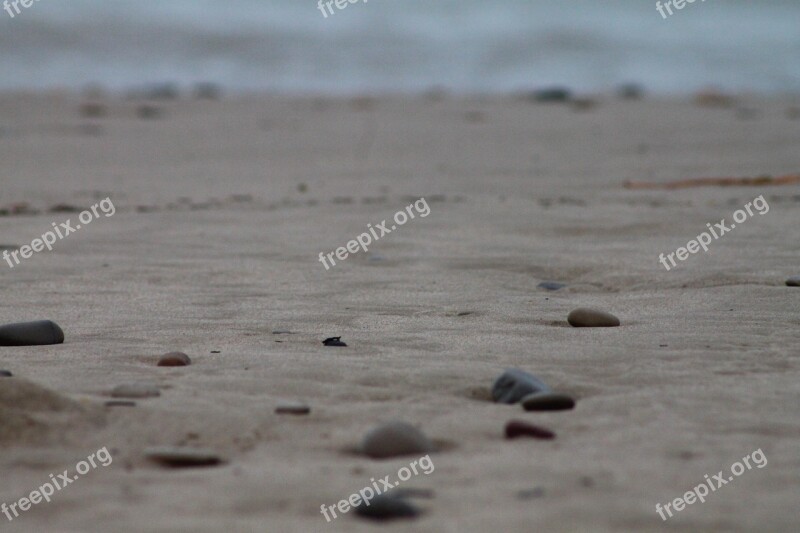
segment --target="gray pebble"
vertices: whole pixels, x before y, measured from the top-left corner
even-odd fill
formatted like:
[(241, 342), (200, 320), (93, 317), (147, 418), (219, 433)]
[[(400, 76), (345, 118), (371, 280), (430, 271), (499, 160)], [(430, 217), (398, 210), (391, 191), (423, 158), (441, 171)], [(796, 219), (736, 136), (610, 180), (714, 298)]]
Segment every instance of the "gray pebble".
[(278, 405), (275, 410), (275, 413), (280, 414), (305, 415), (310, 413), (310, 407), (304, 404), (300, 403), (284, 403)]
[(197, 448), (181, 447), (163, 446), (161, 447), (153, 447), (145, 449), (144, 455), (149, 459), (165, 466), (180, 468), (218, 465), (222, 462), (220, 457), (214, 451)]
[(420, 430), (405, 422), (395, 421), (378, 426), (367, 433), (362, 442), (361, 449), (363, 453), (372, 458), (387, 458), (408, 455), (424, 455), (434, 450), (434, 445)]
[(800, 276), (795, 276), (797, 277), (792, 277), (787, 280), (786, 283), (787, 286), (796, 287), (800, 287)]
[(7, 370), (0, 370), (0, 377), (13, 377), (13, 373)]
[(572, 311), (568, 316), (568, 323), (574, 327), (618, 327), (621, 321), (615, 316), (609, 313), (600, 310), (589, 308), (579, 308)]
[(573, 409), (575, 405), (575, 400), (567, 395), (547, 392), (531, 394), (522, 399), (521, 404), (526, 411), (543, 411), (566, 410)]
[(406, 519), (416, 517), (420, 515), (420, 510), (412, 504), (406, 501), (405, 499), (387, 494), (381, 494), (371, 499), (368, 506), (365, 501), (356, 508), (356, 514), (361, 517), (374, 520), (388, 520), (404, 518)]
[(556, 291), (560, 289), (565, 287), (566, 285), (562, 283), (547, 281), (539, 283), (537, 287), (540, 288), (551, 291)]
[(160, 397), (160, 390), (155, 384), (145, 383), (132, 383), (120, 385), (114, 388), (111, 393), (111, 396), (115, 398), (137, 398)]
[(106, 407), (136, 407), (136, 402), (128, 400), (112, 400), (104, 402)]
[(513, 404), (517, 403), (524, 397), (533, 393), (549, 391), (552, 390), (545, 383), (533, 375), (516, 368), (508, 369), (497, 378), (492, 388), (492, 397), (496, 403)]
[(0, 326), (0, 346), (23, 346), (46, 345), (60, 344), (64, 342), (64, 334), (61, 328), (55, 323), (49, 320), (42, 320), (40, 321), (10, 324)]

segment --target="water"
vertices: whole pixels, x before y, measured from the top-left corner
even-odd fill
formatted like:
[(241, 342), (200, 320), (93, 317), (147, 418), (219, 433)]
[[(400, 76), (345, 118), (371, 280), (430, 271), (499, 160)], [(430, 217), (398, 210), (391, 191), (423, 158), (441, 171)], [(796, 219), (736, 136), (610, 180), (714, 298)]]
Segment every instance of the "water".
[(552, 84), (564, 84), (583, 91), (606, 91), (625, 81), (638, 81), (656, 93), (684, 93), (711, 85), (733, 91), (800, 93), (800, 1), (698, 0), (664, 21), (651, 0), (380, 0), (360, 1), (325, 19), (314, 0), (240, 0), (225, 2), (205, 0), (39, 0), (13, 19), (0, 10), (0, 89), (66, 87), (79, 88), (95, 82), (119, 90), (154, 82), (175, 81), (185, 86), (198, 81), (216, 81), (231, 89), (321, 93), (414, 92), (440, 87), (457, 92), (505, 92)]

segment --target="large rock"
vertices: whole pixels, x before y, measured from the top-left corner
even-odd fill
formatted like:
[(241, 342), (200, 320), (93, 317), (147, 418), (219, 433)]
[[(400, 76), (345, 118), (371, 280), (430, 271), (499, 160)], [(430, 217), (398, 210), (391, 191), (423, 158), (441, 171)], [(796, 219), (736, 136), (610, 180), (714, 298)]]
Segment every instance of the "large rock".
[(492, 388), (492, 397), (496, 403), (513, 404), (517, 403), (526, 396), (538, 392), (548, 392), (552, 389), (542, 381), (533, 375), (518, 369), (513, 368), (507, 370), (500, 376), (496, 380)]
[(8, 324), (0, 327), (0, 346), (22, 346), (49, 345), (60, 344), (64, 342), (64, 334), (61, 328), (55, 323), (49, 320), (44, 320), (40, 321)]

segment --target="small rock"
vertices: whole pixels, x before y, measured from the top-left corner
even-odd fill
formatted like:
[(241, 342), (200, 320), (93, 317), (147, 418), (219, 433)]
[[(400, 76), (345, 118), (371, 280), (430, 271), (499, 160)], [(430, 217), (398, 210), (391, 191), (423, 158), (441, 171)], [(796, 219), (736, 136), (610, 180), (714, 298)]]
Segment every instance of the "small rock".
[(568, 316), (568, 323), (574, 327), (618, 327), (620, 323), (619, 319), (615, 316), (609, 313), (600, 310), (589, 308), (579, 308), (572, 311)]
[(526, 411), (545, 411), (566, 410), (573, 409), (575, 405), (574, 399), (566, 395), (548, 392), (530, 394), (521, 400), (521, 404)]
[(560, 289), (565, 287), (566, 285), (562, 283), (547, 281), (543, 281), (536, 286), (540, 288), (551, 291), (556, 291)]
[(304, 404), (300, 403), (284, 403), (277, 406), (274, 413), (280, 414), (305, 415), (310, 413), (310, 407)]
[(144, 454), (147, 458), (163, 465), (175, 468), (180, 468), (210, 466), (218, 465), (222, 462), (220, 457), (213, 451), (199, 448), (165, 446), (163, 447), (153, 447), (145, 449)]
[(106, 401), (104, 405), (107, 407), (134, 407), (137, 405), (136, 402), (127, 400), (113, 400), (109, 401)]
[(144, 104), (137, 107), (136, 112), (137, 116), (141, 119), (147, 120), (150, 119), (158, 119), (162, 118), (164, 114), (162, 109), (156, 106)]
[(381, 494), (369, 501), (369, 506), (366, 502), (362, 502), (356, 509), (356, 514), (361, 517), (379, 521), (405, 518), (406, 519), (416, 517), (420, 515), (419, 509), (402, 498), (387, 494)]
[(542, 381), (536, 377), (519, 369), (512, 368), (507, 370), (497, 378), (492, 388), (492, 398), (496, 403), (513, 404), (517, 403), (525, 397), (531, 394), (539, 392), (548, 392), (552, 389)]
[(0, 377), (13, 377), (13, 373), (7, 370), (0, 370)]
[(81, 212), (81, 208), (70, 204), (61, 203), (51, 206), (48, 210), (49, 213), (77, 213)]
[(326, 346), (339, 347), (347, 347), (347, 344), (340, 340), (342, 338), (340, 337), (330, 337), (321, 342)]
[(800, 287), (800, 276), (796, 276), (798, 277), (793, 277), (789, 278), (786, 282), (786, 285), (792, 287)]
[(634, 83), (627, 83), (620, 86), (617, 90), (617, 94), (619, 98), (626, 100), (639, 100), (643, 98), (645, 91), (644, 87), (638, 84)]
[(555, 433), (547, 429), (529, 423), (524, 421), (516, 420), (510, 420), (505, 427), (505, 435), (507, 439), (513, 439), (519, 437), (531, 437), (537, 439), (551, 440), (555, 438)]
[(434, 450), (434, 445), (420, 430), (409, 424), (399, 421), (395, 421), (378, 426), (367, 433), (362, 442), (361, 449), (364, 454), (373, 458), (387, 458), (408, 455), (424, 455)]
[(526, 500), (531, 499), (540, 498), (545, 496), (545, 489), (541, 487), (536, 487), (531, 489), (526, 489), (518, 491), (516, 495), (518, 499)]
[(530, 94), (529, 99), (541, 103), (562, 103), (567, 102), (572, 99), (572, 94), (569, 89), (561, 87), (553, 87), (536, 90)]
[(191, 364), (189, 356), (184, 353), (180, 352), (171, 352), (161, 356), (158, 362), (157, 366), (162, 367), (170, 367), (187, 366)]
[(114, 388), (111, 393), (111, 396), (115, 398), (137, 398), (160, 397), (160, 390), (155, 384), (145, 383), (132, 383), (120, 385)]
[(55, 323), (49, 320), (44, 320), (40, 321), (9, 324), (0, 326), (0, 346), (23, 346), (46, 345), (60, 344), (64, 342), (64, 334), (60, 327)]

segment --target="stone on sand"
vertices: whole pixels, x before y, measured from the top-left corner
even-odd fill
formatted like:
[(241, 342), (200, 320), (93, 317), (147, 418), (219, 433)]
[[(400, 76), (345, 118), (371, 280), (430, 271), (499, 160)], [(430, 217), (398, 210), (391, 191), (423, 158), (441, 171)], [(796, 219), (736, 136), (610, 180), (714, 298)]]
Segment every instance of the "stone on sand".
[(545, 383), (533, 375), (516, 368), (507, 369), (507, 370), (497, 378), (492, 388), (492, 397), (495, 402), (507, 404), (514, 404), (518, 402), (528, 395), (538, 392), (543, 392), (552, 390)]
[(621, 321), (615, 316), (607, 312), (601, 310), (590, 308), (579, 308), (572, 311), (568, 316), (568, 323), (574, 327), (618, 327)]
[(170, 352), (161, 356), (158, 362), (157, 366), (162, 367), (168, 367), (187, 366), (191, 364), (191, 360), (187, 354), (180, 352)]
[(424, 455), (434, 450), (434, 445), (420, 430), (407, 423), (399, 421), (394, 421), (379, 426), (369, 431), (362, 441), (361, 450), (367, 456), (380, 459), (408, 455)]
[(356, 514), (361, 517), (378, 521), (398, 519), (404, 518), (407, 519), (416, 517), (420, 515), (419, 509), (401, 497), (396, 496), (389, 494), (381, 494), (371, 499), (368, 506), (362, 502), (356, 509)]
[(275, 412), (278, 414), (305, 415), (310, 413), (310, 407), (304, 404), (297, 402), (288, 402), (280, 404), (276, 407)]
[(120, 385), (114, 388), (111, 393), (111, 396), (115, 398), (137, 398), (160, 397), (160, 390), (155, 384), (149, 383), (130, 383)]
[(787, 287), (788, 286), (795, 287), (800, 287), (800, 276), (790, 277), (786, 282)]
[(217, 465), (222, 462), (218, 454), (214, 451), (206, 449), (187, 447), (161, 446), (159, 447), (152, 447), (145, 449), (144, 454), (147, 458), (162, 465), (177, 468), (181, 468), (211, 466)]
[(60, 344), (64, 342), (64, 334), (61, 328), (55, 323), (49, 320), (41, 320), (41, 321), (7, 324), (0, 327), (0, 346), (27, 346)]
[(573, 409), (575, 405), (574, 399), (569, 396), (562, 394), (547, 392), (542, 392), (529, 395), (522, 399), (521, 404), (526, 411), (543, 411), (566, 410)]
[(0, 370), (0, 377), (13, 377), (13, 373), (7, 370)]
[(520, 420), (510, 420), (505, 427), (505, 435), (507, 439), (513, 439), (519, 437), (529, 437), (537, 439), (549, 440), (555, 438), (555, 433), (548, 429)]

